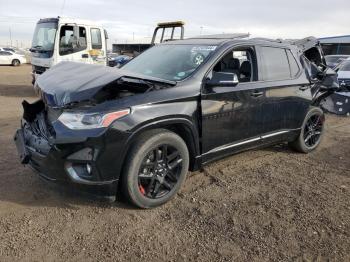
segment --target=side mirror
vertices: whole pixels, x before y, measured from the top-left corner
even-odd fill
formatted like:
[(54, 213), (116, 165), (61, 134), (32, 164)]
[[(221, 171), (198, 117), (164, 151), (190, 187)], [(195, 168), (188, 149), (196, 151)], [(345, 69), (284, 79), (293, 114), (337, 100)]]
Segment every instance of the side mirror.
[(212, 72), (212, 74), (211, 78), (207, 79), (206, 84), (209, 86), (236, 86), (239, 82), (237, 74), (229, 72)]

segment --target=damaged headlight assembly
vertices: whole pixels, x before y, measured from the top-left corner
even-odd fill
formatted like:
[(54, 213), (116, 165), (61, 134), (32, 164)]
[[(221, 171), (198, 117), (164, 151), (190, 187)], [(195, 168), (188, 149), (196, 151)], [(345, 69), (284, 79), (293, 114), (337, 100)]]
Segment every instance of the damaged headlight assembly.
[(119, 111), (104, 113), (94, 113), (72, 112), (63, 112), (58, 119), (60, 122), (70, 129), (79, 130), (88, 129), (105, 128), (109, 127), (111, 123), (120, 118), (129, 114), (130, 114), (130, 109), (127, 109)]

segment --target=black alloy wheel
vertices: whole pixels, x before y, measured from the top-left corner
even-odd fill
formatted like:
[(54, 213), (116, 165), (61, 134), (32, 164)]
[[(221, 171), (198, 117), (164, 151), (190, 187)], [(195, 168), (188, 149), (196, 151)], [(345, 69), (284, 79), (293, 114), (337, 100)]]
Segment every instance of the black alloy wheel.
[(304, 129), (303, 136), (305, 144), (307, 147), (312, 148), (319, 143), (323, 129), (324, 119), (323, 115), (317, 114), (310, 116), (307, 121)]
[(153, 149), (149, 152), (143, 160), (141, 165), (139, 171), (138, 177), (139, 189), (142, 194), (148, 198), (154, 199), (163, 197), (169, 193), (173, 189), (177, 182), (182, 169), (182, 159), (178, 150), (170, 145), (164, 144)]
[(125, 163), (120, 185), (124, 196), (129, 202), (141, 208), (149, 208), (159, 206), (167, 202), (176, 195), (185, 180), (189, 167), (189, 152), (186, 144), (182, 138), (174, 132), (164, 129), (154, 129), (145, 132), (138, 137), (127, 154), (127, 159)]
[(308, 153), (312, 151), (317, 148), (321, 141), (324, 132), (324, 128), (325, 116), (322, 110), (318, 107), (311, 107), (305, 117), (303, 123), (301, 130), (299, 134), (294, 141), (289, 142), (289, 145), (296, 151), (303, 153)]

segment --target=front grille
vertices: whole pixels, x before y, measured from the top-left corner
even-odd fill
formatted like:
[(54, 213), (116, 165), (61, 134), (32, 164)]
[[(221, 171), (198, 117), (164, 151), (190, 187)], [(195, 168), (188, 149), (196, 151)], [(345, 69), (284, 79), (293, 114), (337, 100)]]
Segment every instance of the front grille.
[(33, 65), (33, 71), (37, 74), (41, 74), (45, 72), (48, 68), (40, 66)]

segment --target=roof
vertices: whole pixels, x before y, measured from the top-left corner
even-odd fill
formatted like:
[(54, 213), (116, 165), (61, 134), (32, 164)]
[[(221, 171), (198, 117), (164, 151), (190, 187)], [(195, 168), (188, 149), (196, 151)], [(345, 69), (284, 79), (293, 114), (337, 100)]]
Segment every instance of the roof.
[(248, 33), (236, 33), (232, 34), (220, 34), (206, 35), (202, 35), (194, 37), (188, 38), (189, 39), (237, 39), (246, 38), (250, 36), (250, 34)]
[(340, 35), (342, 36), (337, 36), (327, 37), (319, 38), (319, 40), (331, 39), (336, 38), (350, 38), (350, 35)]
[(100, 24), (90, 20), (80, 19), (67, 17), (63, 17), (57, 16), (59, 17), (51, 18), (44, 18), (40, 19), (38, 23), (51, 22), (58, 22), (58, 21), (63, 24), (67, 23), (68, 24), (78, 24), (89, 25), (100, 26)]
[(319, 38), (320, 43), (325, 44), (329, 44), (346, 43), (350, 43), (350, 35), (344, 35), (340, 36), (336, 36), (330, 37)]

